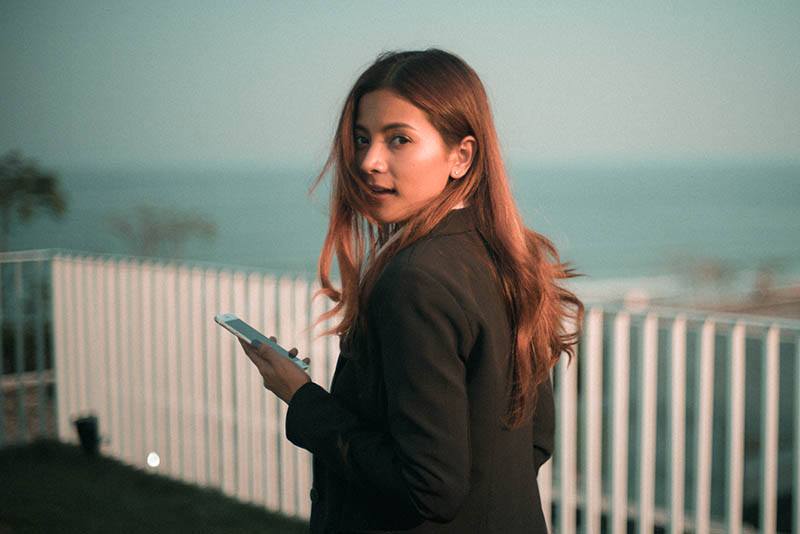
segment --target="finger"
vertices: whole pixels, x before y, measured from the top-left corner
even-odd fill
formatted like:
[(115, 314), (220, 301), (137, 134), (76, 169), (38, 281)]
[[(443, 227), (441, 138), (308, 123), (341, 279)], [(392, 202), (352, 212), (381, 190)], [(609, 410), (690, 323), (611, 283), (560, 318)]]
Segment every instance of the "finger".
[(243, 340), (239, 339), (239, 342), (243, 350), (248, 357), (253, 363), (257, 363), (257, 361), (261, 359), (259, 353), (260, 349), (254, 346)]
[(237, 340), (241, 346), (245, 353), (249, 355), (249, 352), (250, 348), (247, 343), (246, 343), (240, 339), (237, 338)]
[(289, 349), (289, 354), (293, 355), (291, 356), (296, 356), (298, 353), (299, 352), (297, 348), (295, 347), (290, 350)]
[(307, 357), (302, 360), (302, 361), (307, 364), (310, 364), (310, 359), (311, 358)]
[(275, 336), (271, 336), (268, 338), (274, 342), (277, 342), (277, 340)]

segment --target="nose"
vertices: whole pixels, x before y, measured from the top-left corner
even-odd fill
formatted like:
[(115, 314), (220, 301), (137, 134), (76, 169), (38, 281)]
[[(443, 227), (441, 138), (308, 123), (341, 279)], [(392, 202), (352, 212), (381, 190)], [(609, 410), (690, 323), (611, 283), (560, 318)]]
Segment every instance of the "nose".
[(360, 163), (360, 167), (363, 172), (368, 175), (386, 172), (387, 168), (383, 144), (379, 142), (372, 142), (363, 153), (363, 158)]

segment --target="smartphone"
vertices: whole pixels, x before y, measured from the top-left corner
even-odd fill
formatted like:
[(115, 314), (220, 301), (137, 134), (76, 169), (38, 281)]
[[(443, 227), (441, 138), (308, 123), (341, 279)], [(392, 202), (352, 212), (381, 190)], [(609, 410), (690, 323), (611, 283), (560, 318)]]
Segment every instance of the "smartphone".
[(308, 371), (309, 367), (304, 361), (292, 355), (285, 349), (232, 313), (215, 314), (214, 320), (221, 326), (226, 329), (239, 338), (252, 345), (254, 341), (267, 344), (276, 351), (287, 358), (304, 371)]

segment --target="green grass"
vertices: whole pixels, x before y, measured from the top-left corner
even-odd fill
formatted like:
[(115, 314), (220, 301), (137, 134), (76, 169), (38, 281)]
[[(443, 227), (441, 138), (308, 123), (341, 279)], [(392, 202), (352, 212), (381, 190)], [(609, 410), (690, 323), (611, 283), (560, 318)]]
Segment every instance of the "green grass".
[(79, 447), (50, 440), (42, 440), (23, 446), (10, 446), (0, 449), (0, 534), (44, 532), (116, 533), (208, 532), (215, 533), (308, 533), (307, 522), (270, 513), (260, 507), (239, 502), (215, 490), (198, 487), (140, 471), (108, 457), (87, 457)]

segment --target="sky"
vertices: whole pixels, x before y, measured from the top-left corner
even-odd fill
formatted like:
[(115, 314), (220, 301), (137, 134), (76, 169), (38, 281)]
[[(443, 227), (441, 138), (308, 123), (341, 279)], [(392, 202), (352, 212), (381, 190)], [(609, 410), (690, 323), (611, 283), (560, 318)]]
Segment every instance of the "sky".
[(0, 6), (0, 151), (18, 148), (47, 167), (162, 166), (297, 166), (324, 163), (342, 102), (354, 80), (381, 51), (440, 47), (460, 55), (478, 72), (487, 88), (505, 157), (515, 164), (645, 160), (800, 160), (800, 1), (742, 2), (614, 2), (612, 6), (586, 2), (340, 2), (92, 1), (1, 1)]

